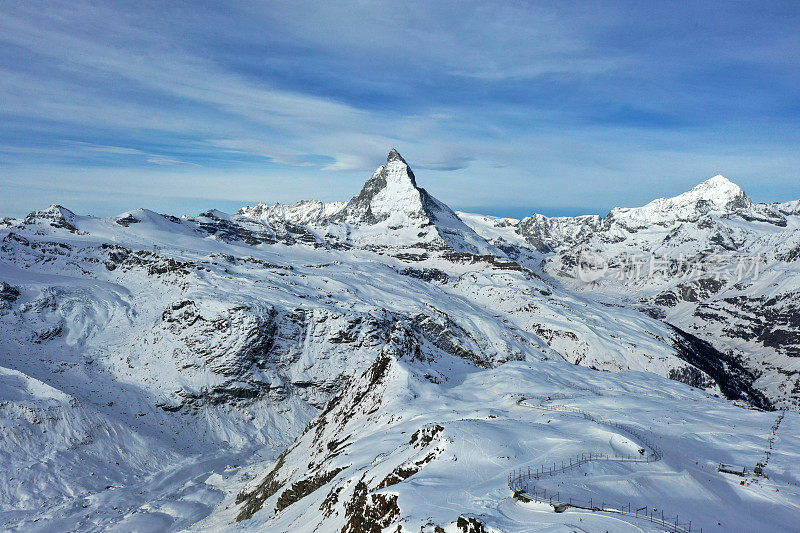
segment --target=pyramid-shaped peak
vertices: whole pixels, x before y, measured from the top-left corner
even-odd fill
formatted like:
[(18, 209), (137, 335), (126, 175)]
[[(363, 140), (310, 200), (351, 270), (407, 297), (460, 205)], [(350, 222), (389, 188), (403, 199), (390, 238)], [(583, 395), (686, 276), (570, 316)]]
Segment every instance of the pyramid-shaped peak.
[(417, 189), (415, 175), (405, 160), (396, 149), (392, 149), (387, 156), (387, 162), (385, 166), (379, 167), (376, 173), (383, 173), (383, 177), (388, 185), (394, 183), (396, 187), (405, 188), (409, 187), (412, 189)]
[(417, 218), (425, 218), (426, 214), (425, 203), (430, 199), (425, 191), (417, 187), (415, 176), (405, 161), (396, 150), (392, 149), (388, 154), (387, 163), (378, 167), (371, 177), (364, 185), (359, 195), (351, 199), (343, 210), (332, 217), (333, 220), (367, 222), (372, 224), (392, 218), (404, 217)]
[(383, 171), (388, 181), (394, 181), (402, 186), (409, 186), (415, 190), (417, 187), (415, 176), (409, 165), (396, 149), (392, 148), (389, 152), (386, 165), (379, 167), (376, 173)]
[(407, 165), (406, 161), (404, 159), (396, 149), (392, 148), (388, 154), (387, 159), (387, 163), (392, 163), (390, 162), (397, 161), (402, 162), (402, 163)]
[(446, 205), (430, 195), (424, 188), (418, 187), (413, 172), (397, 150), (393, 149), (388, 154), (387, 163), (377, 168), (358, 194), (349, 201), (346, 206), (330, 216), (326, 220), (333, 223), (347, 223), (352, 225), (351, 232), (359, 233), (356, 228), (362, 229), (372, 226), (380, 225), (377, 232), (370, 230), (365, 234), (373, 247), (390, 244), (394, 246), (400, 244), (427, 247), (432, 250), (449, 249), (481, 254), (503, 255), (500, 251), (489, 244), (469, 227)]

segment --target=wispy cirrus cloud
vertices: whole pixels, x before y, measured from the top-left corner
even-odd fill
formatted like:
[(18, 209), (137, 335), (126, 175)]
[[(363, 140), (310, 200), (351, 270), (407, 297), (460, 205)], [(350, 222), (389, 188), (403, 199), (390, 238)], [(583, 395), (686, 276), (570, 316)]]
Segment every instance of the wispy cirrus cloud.
[[(202, 193), (212, 207), (214, 200), (231, 201), (229, 175), (261, 180), (261, 187), (242, 188), (242, 201), (350, 196), (393, 146), (426, 175), (424, 186), (454, 205), (597, 205), (597, 211), (651, 197), (720, 171), (730, 173), (757, 198), (765, 178), (787, 172), (781, 200), (799, 196), (795, 148), (800, 136), (798, 9), (778, 3), (766, 10), (742, 4), (723, 10), (707, 5), (674, 5), (557, 3), (411, 2), (399, 8), (396, 3), (230, 2), (218, 6), (144, 0), (137, 2), (35, 1), (0, 4), (0, 173), (0, 182), (24, 188), (24, 177), (55, 171), (88, 188), (87, 169), (108, 169), (109, 179), (143, 170), (154, 181), (143, 196), (180, 179), (187, 173), (207, 170)], [(43, 181), (0, 202), (3, 211), (18, 214), (38, 206)], [(272, 198), (249, 197), (266, 190)]]

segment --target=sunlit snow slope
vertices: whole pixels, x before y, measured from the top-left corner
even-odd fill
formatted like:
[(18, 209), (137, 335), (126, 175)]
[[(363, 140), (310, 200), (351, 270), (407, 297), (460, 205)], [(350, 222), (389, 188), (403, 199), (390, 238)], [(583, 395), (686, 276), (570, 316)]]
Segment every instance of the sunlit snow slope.
[[(588, 530), (639, 527), (601, 513), (553, 515), (549, 508), (509, 499), (508, 472), (586, 449), (627, 449), (626, 436), (581, 417), (544, 414), (517, 402), (525, 395), (559, 393), (587, 411), (647, 429), (664, 447), (664, 460), (634, 472), (611, 466), (569, 484), (576, 494), (652, 502), (712, 527), (775, 506), (765, 530), (781, 530), (797, 504), (795, 463), (797, 414), (785, 415), (767, 469), (770, 479), (742, 487), (710, 466), (718, 462), (737, 462), (751, 469), (763, 458), (777, 413), (752, 410), (792, 404), (793, 310), (792, 238), (796, 240), (796, 205), (754, 205), (734, 186), (716, 178), (683, 197), (601, 217), (513, 220), (458, 214), (423, 190), (406, 161), (394, 150), (350, 202), (245, 207), (233, 216), (216, 210), (182, 218), (139, 209), (108, 218), (82, 216), (56, 205), (19, 219), (0, 219), (0, 410), (2, 414), (0, 528), (25, 531), (84, 530), (149, 531), (199, 529), (372, 531), (384, 527), (457, 529), (459, 521), (502, 530), (569, 527), (587, 520)], [(585, 248), (605, 255), (626, 239), (647, 250), (671, 248), (648, 237), (702, 231), (711, 232), (703, 242), (735, 247), (754, 238), (773, 259), (771, 276), (724, 289), (725, 298), (764, 299), (758, 319), (785, 333), (732, 343), (725, 327), (757, 328), (738, 308), (728, 307), (724, 327), (702, 318), (729, 300), (691, 300), (677, 282), (617, 284), (601, 276), (587, 286), (575, 282), (573, 257)], [(685, 486), (692, 487), (693, 498), (668, 495)], [(679, 296), (674, 307), (663, 303), (669, 291)]]

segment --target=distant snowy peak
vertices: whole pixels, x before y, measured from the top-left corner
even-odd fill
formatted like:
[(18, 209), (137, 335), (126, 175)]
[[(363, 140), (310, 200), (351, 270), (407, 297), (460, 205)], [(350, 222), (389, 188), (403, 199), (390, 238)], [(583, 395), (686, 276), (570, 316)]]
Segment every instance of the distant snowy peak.
[(689, 203), (705, 202), (718, 210), (733, 209), (751, 206), (752, 202), (747, 196), (741, 187), (721, 175), (717, 175), (694, 187), (693, 189), (672, 199), (676, 204)]
[(544, 252), (550, 252), (562, 246), (572, 245), (585, 239), (600, 227), (602, 219), (599, 215), (589, 215), (574, 217), (547, 217), (539, 214), (535, 214), (520, 221), (517, 227), (517, 233), (523, 237), (528, 243), (538, 250)]
[(605, 221), (624, 220), (630, 225), (639, 227), (649, 224), (660, 224), (673, 221), (695, 221), (702, 217), (710, 215), (726, 218), (739, 218), (750, 221), (765, 222), (783, 227), (787, 223), (780, 212), (764, 204), (754, 204), (740, 187), (721, 175), (717, 175), (686, 192), (671, 198), (659, 198), (639, 208), (614, 208)]
[(753, 206), (752, 202), (740, 187), (721, 175), (717, 175), (703, 182), (688, 191), (673, 198), (663, 198), (657, 199), (638, 209), (648, 212), (674, 212), (689, 209), (708, 212), (717, 212), (726, 213)]
[(60, 205), (54, 204), (44, 210), (32, 212), (25, 217), (24, 222), (27, 224), (40, 224), (49, 225), (55, 228), (65, 229), (72, 232), (77, 231), (74, 225), (76, 214)]
[(316, 200), (305, 200), (292, 204), (283, 204), (277, 203), (270, 205), (263, 203), (259, 203), (255, 206), (247, 206), (240, 209), (236, 214), (260, 221), (278, 220), (300, 225), (314, 225), (324, 221), (343, 209), (348, 203), (340, 201), (326, 203)]
[(778, 203), (772, 203), (768, 205), (779, 213), (786, 215), (800, 215), (800, 200), (795, 200), (790, 202)]
[[(674, 197), (657, 199), (641, 207), (615, 208), (604, 218), (597, 215), (589, 215), (573, 217), (548, 217), (537, 213), (521, 220), (488, 217), (481, 215), (461, 213), (461, 217), (479, 234), (500, 248), (509, 243), (525, 246), (546, 253), (562, 250), (587, 242), (595, 235), (605, 240), (620, 241), (642, 230), (667, 227), (673, 228), (688, 222), (685, 231), (697, 237), (693, 229), (698, 223), (705, 229), (725, 223), (725, 219), (736, 219), (748, 222), (766, 223), (781, 228), (787, 227), (787, 218), (800, 214), (800, 201), (768, 204), (755, 204), (739, 186), (721, 175), (716, 175), (686, 192)], [(719, 221), (712, 223), (709, 217), (717, 217)]]

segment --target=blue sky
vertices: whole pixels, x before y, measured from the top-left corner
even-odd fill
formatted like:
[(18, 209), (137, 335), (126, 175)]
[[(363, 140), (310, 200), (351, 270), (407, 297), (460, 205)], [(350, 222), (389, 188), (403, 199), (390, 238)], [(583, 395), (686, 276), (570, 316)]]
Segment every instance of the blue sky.
[(16, 216), (57, 202), (85, 214), (110, 215), (141, 206), (175, 214), (194, 214), (212, 207), (228, 211), (257, 202), (292, 202), (302, 199), (341, 200), (351, 198), (394, 146), (414, 168), (419, 184), (452, 207), (500, 215), (606, 213), (611, 207), (640, 205), (654, 198), (675, 195), (716, 174), (726, 174), (758, 202), (800, 199), (800, 2), (218, 2), (12, 1), (0, 3), (0, 216)]

